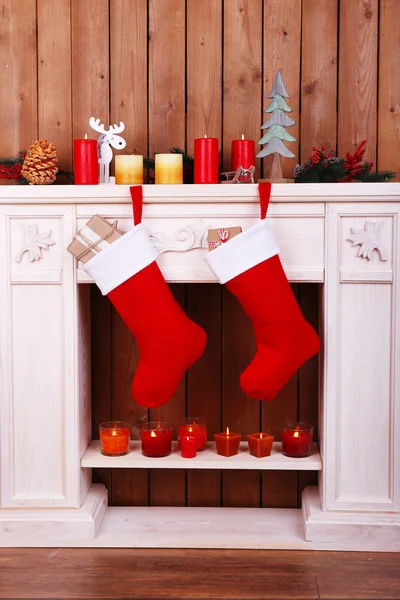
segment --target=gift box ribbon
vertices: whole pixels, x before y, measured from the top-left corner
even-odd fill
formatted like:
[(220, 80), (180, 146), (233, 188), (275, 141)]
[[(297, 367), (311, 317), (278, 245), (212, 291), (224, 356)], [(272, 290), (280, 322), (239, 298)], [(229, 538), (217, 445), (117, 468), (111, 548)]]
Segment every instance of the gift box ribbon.
[(230, 236), (230, 234), (228, 230), (223, 228), (219, 228), (221, 229), (218, 229), (218, 235), (220, 239), (217, 241), (209, 241), (209, 246), (215, 248), (220, 246), (228, 240)]

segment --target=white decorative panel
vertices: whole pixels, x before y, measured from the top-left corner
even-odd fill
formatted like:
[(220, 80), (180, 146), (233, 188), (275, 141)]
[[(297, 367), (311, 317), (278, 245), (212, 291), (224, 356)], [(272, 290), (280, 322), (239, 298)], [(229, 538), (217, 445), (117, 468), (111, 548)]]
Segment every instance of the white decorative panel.
[(357, 215), (351, 216), (346, 215), (340, 218), (340, 239), (339, 243), (340, 253), (340, 276), (342, 281), (375, 281), (388, 282), (392, 281), (393, 229), (393, 216), (361, 216)]
[[(245, 214), (233, 215), (226, 211), (225, 217), (218, 214), (222, 209), (206, 204), (201, 207), (196, 207), (194, 218), (182, 217), (172, 214), (169, 218), (150, 215), (143, 221), (159, 250), (164, 251), (157, 261), (167, 281), (206, 282), (217, 281), (203, 259), (206, 250), (207, 227), (217, 228), (241, 225), (244, 230), (259, 222), (259, 207), (251, 207), (254, 214), (250, 216)], [(309, 209), (298, 206), (291, 210), (301, 216), (283, 217), (270, 215), (269, 221), (281, 251), (280, 256), (288, 278), (293, 281), (313, 281), (322, 282), (324, 278), (324, 218), (319, 216), (309, 216)], [(132, 219), (124, 216), (119, 218), (115, 213), (102, 214), (110, 220), (118, 219), (118, 228), (123, 231), (127, 231), (133, 227)], [(84, 272), (78, 271), (78, 281), (90, 281)], [(78, 230), (85, 225), (87, 219), (78, 219)], [(283, 208), (284, 215), (289, 212), (286, 204)], [(274, 212), (277, 216), (280, 212), (274, 207)], [(183, 207), (179, 206), (181, 213)]]
[(11, 246), (10, 250), (11, 270), (11, 283), (28, 283), (38, 281), (44, 283), (61, 283), (62, 264), (64, 248), (63, 243), (62, 219), (58, 217), (36, 217), (32, 218), (10, 218)]
[(13, 441), (11, 449), (14, 455), (14, 491), (13, 498), (17, 505), (23, 506), (33, 500), (50, 501), (65, 498), (65, 473), (63, 468), (65, 447), (64, 414), (63, 379), (63, 347), (64, 343), (63, 320), (63, 300), (61, 287), (55, 286), (19, 285), (12, 288), (12, 369), (13, 403), (12, 434)]
[(339, 346), (340, 384), (338, 388), (338, 429), (341, 433), (337, 448), (337, 503), (348, 503), (347, 509), (354, 507), (355, 503), (378, 504), (392, 503), (390, 486), (391, 476), (390, 467), (392, 446), (391, 425), (391, 339), (392, 325), (391, 302), (391, 286), (376, 284), (342, 284), (340, 290), (339, 313), (341, 317), (339, 325)]

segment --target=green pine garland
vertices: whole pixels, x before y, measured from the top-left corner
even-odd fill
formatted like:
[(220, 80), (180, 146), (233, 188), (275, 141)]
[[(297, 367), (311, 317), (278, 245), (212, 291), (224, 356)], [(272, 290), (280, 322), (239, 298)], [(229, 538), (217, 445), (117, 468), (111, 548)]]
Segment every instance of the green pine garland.
[(363, 182), (386, 182), (392, 180), (396, 177), (396, 172), (388, 170), (380, 171), (372, 171), (373, 166), (373, 162), (361, 162), (365, 151), (366, 142), (364, 139), (353, 154), (347, 153), (345, 158), (338, 158), (332, 153), (325, 153), (325, 147), (321, 145), (321, 149), (313, 148), (313, 153), (304, 165), (296, 165), (293, 171), (295, 183), (315, 183), (348, 182), (354, 181)]

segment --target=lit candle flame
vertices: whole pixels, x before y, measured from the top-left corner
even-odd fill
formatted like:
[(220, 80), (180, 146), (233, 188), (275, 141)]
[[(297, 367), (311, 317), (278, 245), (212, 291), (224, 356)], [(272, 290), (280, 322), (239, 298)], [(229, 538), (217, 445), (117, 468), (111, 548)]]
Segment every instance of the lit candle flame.
[(152, 430), (150, 434), (150, 437), (156, 437), (156, 433)]
[(188, 428), (189, 433), (190, 432), (194, 431), (193, 430), (191, 426)]
[(299, 432), (297, 429), (294, 433), (294, 437), (298, 438), (299, 436)]
[(230, 434), (229, 427), (227, 427), (226, 430), (226, 435), (229, 436)]
[(261, 440), (263, 437), (263, 433), (261, 432), (259, 437), (260, 437)]
[(114, 436), (118, 435), (117, 434), (117, 431), (116, 430), (112, 430), (112, 431), (111, 435)]
[(244, 138), (244, 134), (242, 134), (242, 140), (246, 139)]
[(207, 138), (207, 135), (205, 133), (204, 138)]
[(89, 138), (87, 138), (87, 133), (85, 133), (85, 139), (84, 137), (85, 140)]

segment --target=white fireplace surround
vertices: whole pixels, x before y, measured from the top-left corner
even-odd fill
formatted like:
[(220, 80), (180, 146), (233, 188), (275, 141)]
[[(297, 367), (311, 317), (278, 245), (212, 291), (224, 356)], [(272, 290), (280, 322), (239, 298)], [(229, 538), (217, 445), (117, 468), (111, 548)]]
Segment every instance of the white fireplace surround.
[[(232, 459), (219, 458), (212, 450), (204, 452), (190, 467), (205, 469), (318, 469), (320, 485), (304, 490), (301, 510), (271, 509), (108, 507), (105, 486), (92, 484), (91, 467), (189, 468), (177, 452), (165, 459), (144, 459), (136, 447), (128, 456), (115, 459), (100, 456), (98, 443), (91, 441), (89, 294), (89, 278), (66, 249), (75, 234), (95, 214), (100, 214), (128, 232), (133, 226), (129, 186), (2, 186), (0, 194), (0, 546), (175, 547), (289, 548), (400, 551), (400, 248), (399, 241), (400, 184), (275, 184), (267, 217), (278, 242), (283, 265), (290, 281), (321, 283), (320, 424), (319, 448), (307, 460), (282, 457), (278, 443), (269, 459), (257, 460), (244, 451)], [(160, 255), (158, 262), (168, 282), (212, 282), (216, 280), (205, 262), (207, 228), (241, 225), (244, 230), (258, 221), (260, 212), (256, 185), (229, 184), (196, 186), (144, 186), (143, 220)]]

